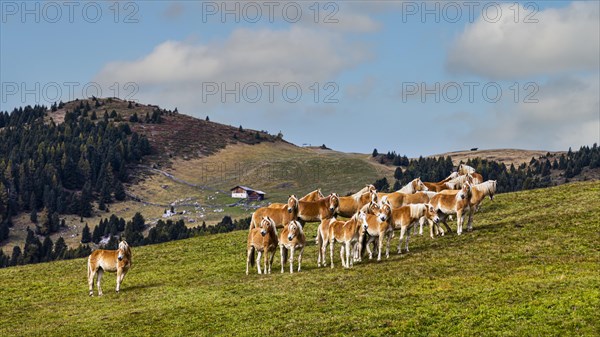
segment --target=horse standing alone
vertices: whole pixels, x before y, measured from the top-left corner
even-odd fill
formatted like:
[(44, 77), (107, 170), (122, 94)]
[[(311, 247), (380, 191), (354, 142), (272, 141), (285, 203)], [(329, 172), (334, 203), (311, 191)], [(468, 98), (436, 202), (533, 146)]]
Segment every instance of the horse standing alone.
[(101, 281), (104, 271), (109, 272), (116, 272), (117, 274), (116, 292), (120, 292), (120, 286), (132, 263), (132, 255), (130, 247), (125, 240), (120, 242), (117, 250), (109, 250), (99, 249), (93, 252), (88, 258), (87, 270), (89, 290), (89, 295), (93, 297), (93, 286), (94, 278), (97, 274), (97, 281), (98, 295), (102, 297)]

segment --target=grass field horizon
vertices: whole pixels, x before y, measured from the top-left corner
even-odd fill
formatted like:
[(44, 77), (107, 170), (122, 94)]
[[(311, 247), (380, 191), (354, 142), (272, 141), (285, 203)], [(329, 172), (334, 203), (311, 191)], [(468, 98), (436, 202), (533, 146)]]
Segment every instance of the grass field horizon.
[[(600, 183), (595, 181), (569, 184), (551, 188), (496, 195), (494, 203), (486, 200), (474, 221), (474, 231), (460, 236), (453, 234), (433, 240), (426, 236), (412, 238), (410, 254), (397, 255), (393, 249), (389, 260), (380, 262), (366, 261), (349, 270), (341, 269), (337, 245), (335, 250), (336, 268), (317, 268), (314, 235), (317, 224), (307, 224), (306, 229), (310, 243), (305, 252), (302, 273), (281, 274), (278, 254), (271, 275), (245, 275), (245, 257), (246, 231), (200, 237), (133, 249), (133, 267), (123, 283), (121, 293), (114, 294), (115, 274), (106, 274), (103, 281), (104, 297), (87, 297), (86, 260), (80, 259), (0, 269), (0, 311), (0, 336), (44, 335), (238, 335), (307, 335), (363, 335), (378, 336), (401, 335), (489, 335), (597, 336), (599, 331), (600, 287), (599, 245)], [(398, 238), (397, 233), (391, 244), (395, 248)]]

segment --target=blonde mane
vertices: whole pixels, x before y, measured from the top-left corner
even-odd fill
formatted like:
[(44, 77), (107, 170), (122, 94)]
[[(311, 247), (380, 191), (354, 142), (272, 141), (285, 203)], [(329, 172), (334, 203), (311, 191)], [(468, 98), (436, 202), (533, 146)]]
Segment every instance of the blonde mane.
[(494, 195), (496, 192), (496, 181), (494, 180), (489, 180), (482, 183), (476, 185), (472, 185), (472, 188), (474, 188), (480, 192), (482, 192), (485, 196)]
[(424, 211), (425, 204), (410, 204), (410, 214), (411, 218), (419, 218)]

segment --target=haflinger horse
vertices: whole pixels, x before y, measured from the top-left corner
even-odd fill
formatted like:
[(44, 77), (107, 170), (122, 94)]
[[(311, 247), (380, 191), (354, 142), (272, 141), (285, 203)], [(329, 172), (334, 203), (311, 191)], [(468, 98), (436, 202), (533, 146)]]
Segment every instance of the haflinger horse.
[(334, 218), (338, 211), (339, 205), (339, 197), (336, 193), (332, 193), (326, 197), (321, 198), (316, 201), (298, 201), (298, 213), (297, 215), (298, 219), (302, 225), (307, 222), (319, 222), (325, 219)]
[(394, 192), (390, 193), (385, 193), (381, 192), (377, 193), (378, 199), (382, 200), (380, 199), (387, 195), (389, 197), (395, 194), (401, 193), (404, 194), (412, 194), (416, 193), (420, 191), (428, 191), (428, 187), (421, 181), (420, 177), (415, 179), (414, 179), (400, 189)]
[(94, 278), (97, 274), (97, 283), (98, 295), (102, 297), (103, 293), (101, 287), (101, 280), (104, 272), (116, 272), (117, 274), (116, 292), (120, 292), (120, 286), (132, 263), (132, 256), (131, 249), (125, 240), (120, 242), (117, 250), (109, 250), (99, 249), (94, 251), (88, 258), (87, 267), (87, 271), (89, 290), (89, 295), (93, 297), (93, 286)]
[(460, 164), (458, 168), (458, 172), (460, 175), (464, 175), (469, 174), (472, 176), (473, 180), (472, 184), (478, 184), (483, 182), (483, 177), (481, 174), (477, 173), (475, 169), (472, 167), (465, 164)]
[(264, 253), (264, 274), (271, 273), (271, 268), (278, 242), (276, 227), (275, 222), (266, 215), (259, 223), (257, 228), (251, 228), (248, 235), (247, 246), (247, 256), (246, 275), (249, 275), (249, 267), (255, 265), (255, 252), (257, 253), (256, 262), (258, 274), (262, 274), (260, 263), (261, 265), (261, 257)]
[[(446, 191), (443, 193), (439, 193), (429, 200), (431, 204), (437, 212), (441, 221), (449, 232), (452, 232), (446, 221), (449, 215), (457, 214), (457, 233), (459, 236), (462, 232), (462, 227), (466, 213), (469, 209), (469, 202), (471, 195), (471, 188), (470, 184), (466, 183), (461, 190)], [(439, 226), (436, 226), (438, 230), (441, 230), (441, 234), (443, 237), (444, 233)]]
[(307, 194), (298, 200), (301, 201), (316, 201), (320, 199), (320, 198), (324, 198), (324, 196), (322, 193), (320, 188), (319, 188)]
[(471, 196), (469, 200), (469, 215), (467, 227), (467, 231), (472, 231), (472, 219), (474, 212), (479, 210), (479, 207), (484, 198), (487, 196), (493, 201), (493, 197), (496, 192), (497, 180), (489, 180), (480, 184), (472, 185), (471, 188)]
[(359, 242), (360, 237), (361, 227), (366, 227), (366, 214), (360, 210), (347, 221), (342, 221), (331, 219), (328, 224), (327, 233), (324, 232), (325, 227), (321, 228), (321, 234), (323, 237), (323, 245), (321, 248), (321, 254), (323, 258), (323, 265), (326, 266), (325, 255), (327, 241), (330, 246), (330, 264), (331, 268), (334, 268), (334, 257), (333, 259), (334, 244), (336, 241), (341, 243), (340, 253), (341, 263), (344, 268), (351, 268), (353, 265), (353, 260), (350, 253), (354, 251), (353, 247)]
[(376, 202), (378, 201), (376, 189), (373, 185), (368, 185), (360, 191), (359, 191), (349, 196), (339, 197), (339, 202), (338, 215), (347, 218), (351, 217), (364, 206), (372, 202)]
[(430, 229), (430, 235), (433, 239), (433, 228), (440, 220), (434, 207), (430, 204), (418, 203), (420, 204), (412, 204), (400, 207), (392, 210), (389, 220), (394, 229), (400, 229), (400, 235), (398, 247), (398, 253), (401, 254), (402, 240), (406, 233), (406, 252), (409, 251), (408, 245), (409, 243), (410, 233), (409, 229), (417, 223), (423, 218), (427, 221), (429, 221)]
[[(370, 248), (370, 244), (375, 242), (377, 239), (377, 248), (378, 254), (377, 261), (381, 261), (381, 256), (383, 249), (384, 239), (386, 242), (386, 258), (389, 258), (389, 248), (393, 232), (393, 228), (390, 223), (392, 208), (387, 200), (382, 200), (379, 210), (374, 214), (367, 214), (366, 221), (367, 226), (364, 229), (369, 238), (363, 238), (362, 242), (362, 246), (365, 246), (370, 260), (373, 254)], [(362, 254), (362, 248), (359, 253)]]
[(407, 194), (395, 192), (383, 197), (382, 200), (385, 199), (389, 202), (392, 208), (398, 208), (405, 205), (419, 203), (428, 203), (430, 199), (431, 192), (427, 191), (422, 191), (412, 194)]
[[(256, 210), (252, 215), (250, 226), (250, 230), (251, 230), (257, 227), (259, 222), (266, 216), (273, 220), (277, 228), (282, 228), (291, 221), (296, 219), (298, 215), (298, 206), (299, 202), (295, 195), (290, 195), (287, 204), (277, 204), (273, 207), (262, 207)], [(282, 205), (285, 207), (280, 207)]]
[(306, 238), (301, 225), (299, 222), (294, 220), (284, 227), (279, 236), (279, 241), (281, 260), (281, 273), (284, 273), (284, 265), (289, 258), (290, 273), (293, 273), (293, 260), (295, 251), (298, 251), (298, 267), (297, 271), (300, 272), (301, 268), (302, 256), (304, 248), (306, 244)]
[(464, 174), (466, 175), (461, 175), (446, 182), (446, 184), (449, 188), (450, 189), (456, 190), (461, 189), (464, 184), (468, 182), (469, 184), (473, 184), (474, 180), (473, 176), (470, 174)]

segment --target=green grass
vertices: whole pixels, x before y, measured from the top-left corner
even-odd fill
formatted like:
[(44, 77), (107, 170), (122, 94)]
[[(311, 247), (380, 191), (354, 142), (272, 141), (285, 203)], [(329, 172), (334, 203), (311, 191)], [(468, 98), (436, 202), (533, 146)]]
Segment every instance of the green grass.
[[(476, 214), (473, 232), (458, 236), (454, 234), (432, 240), (427, 237), (412, 237), (410, 253), (400, 256), (394, 252), (388, 261), (359, 263), (351, 270), (342, 270), (336, 248), (336, 269), (316, 268), (316, 253), (313, 239), (316, 224), (308, 224), (307, 229), (311, 244), (305, 251), (303, 272), (279, 275), (280, 264), (276, 258), (273, 275), (245, 275), (245, 231), (198, 238), (134, 249), (134, 266), (123, 283), (121, 294), (114, 294), (115, 274), (104, 275), (104, 297), (87, 297), (86, 264), (84, 259), (0, 269), (0, 336), (60, 335), (206, 335), (290, 336), (301, 335), (379, 336), (402, 335), (441, 336), (455, 335), (478, 336), (597, 336), (600, 332), (600, 247), (599, 242), (600, 182), (585, 182), (546, 189), (498, 195), (493, 202), (486, 200), (480, 213)], [(397, 245), (397, 234), (392, 245)]]

